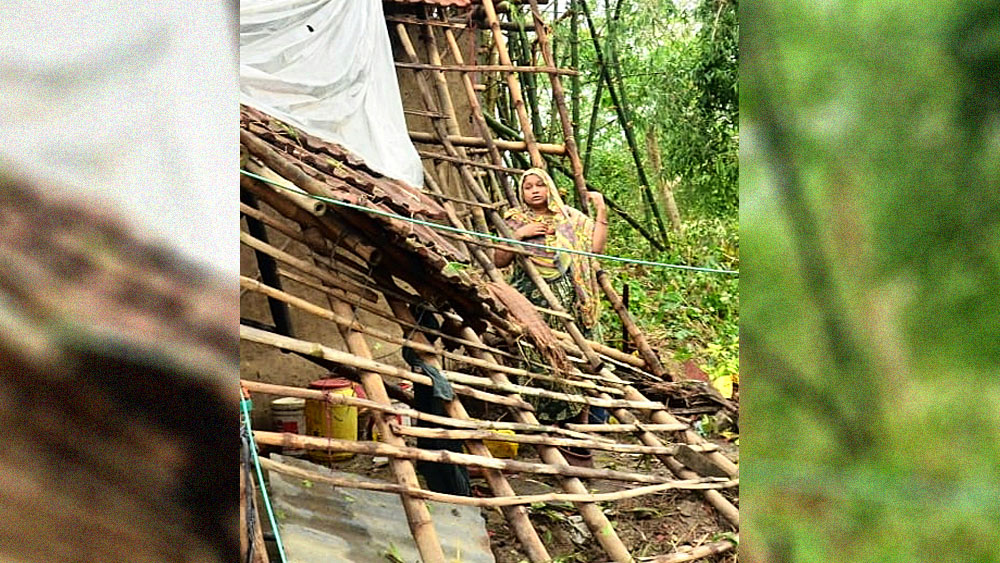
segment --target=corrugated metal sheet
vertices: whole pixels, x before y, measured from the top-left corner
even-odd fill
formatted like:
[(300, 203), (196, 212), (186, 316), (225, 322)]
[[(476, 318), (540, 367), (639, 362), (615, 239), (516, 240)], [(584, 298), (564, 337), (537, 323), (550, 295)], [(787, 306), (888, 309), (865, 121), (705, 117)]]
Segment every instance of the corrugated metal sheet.
[[(279, 519), (279, 528), (289, 563), (327, 563), (331, 562), (378, 563), (393, 561), (390, 554), (407, 563), (420, 563), (419, 553), (410, 531), (399, 496), (391, 493), (338, 488), (322, 483), (307, 482), (271, 471), (269, 475), (271, 500)], [(447, 560), (467, 563), (495, 563), (480, 508), (428, 502), (428, 507)], [(342, 473), (302, 460), (274, 455), (275, 459), (294, 466), (327, 474), (361, 480), (374, 481), (357, 475)]]

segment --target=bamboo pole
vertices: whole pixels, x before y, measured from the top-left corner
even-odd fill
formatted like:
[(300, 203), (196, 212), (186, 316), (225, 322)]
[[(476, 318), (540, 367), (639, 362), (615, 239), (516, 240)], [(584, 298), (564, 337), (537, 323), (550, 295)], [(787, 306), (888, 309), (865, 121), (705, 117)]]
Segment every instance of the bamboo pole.
[[(454, 146), (475, 147), (484, 148), (488, 146), (484, 138), (478, 137), (447, 135), (445, 140)], [(565, 145), (549, 143), (538, 143), (533, 141), (531, 146), (539, 153), (561, 155), (566, 153)], [(410, 130), (409, 135), (411, 140), (417, 143), (432, 144), (443, 144), (443, 140), (438, 140), (434, 134)], [(497, 148), (509, 151), (528, 151), (529, 145), (525, 142), (503, 141), (498, 139), (493, 141)]]
[[(578, 0), (570, 0), (570, 4), (569, 9), (571, 13), (570, 28), (570, 65), (572, 69), (579, 71), (579, 35)], [(572, 75), (571, 82), (572, 118), (574, 139), (579, 138), (580, 104), (581, 87), (580, 86), (580, 74), (579, 73)], [(584, 169), (584, 178), (586, 169), (586, 166)]]
[[(523, 506), (508, 506), (502, 509), (504, 515), (522, 546), (532, 561), (544, 562), (551, 559), (537, 532), (531, 523), (526, 510)], [(486, 470), (484, 474), (494, 494), (499, 497), (515, 497), (515, 492), (501, 472), (497, 470)], [(493, 458), (491, 453), (481, 440), (466, 440), (465, 445), (470, 453), (488, 459)], [(469, 416), (460, 401), (454, 400), (445, 403), (446, 412), (453, 418), (469, 420)], [(398, 300), (389, 300), (389, 305), (397, 316), (410, 322), (416, 322), (407, 306)], [(423, 345), (430, 346), (430, 342), (421, 332), (414, 332), (413, 339)], [(440, 369), (440, 362), (432, 355), (421, 355), (423, 360)]]
[[(615, 532), (613, 527), (598, 505), (584, 502), (577, 504), (578, 509), (586, 524), (602, 547), (615, 562), (622, 563), (630, 563), (635, 562), (628, 549)], [(551, 464), (566, 464), (565, 459), (557, 448), (546, 446), (536, 446), (538, 453), (542, 460)], [(584, 494), (588, 492), (585, 486), (577, 479), (562, 479), (559, 484), (565, 492), (573, 494)], [(513, 412), (519, 422), (537, 424), (538, 420), (533, 413), (523, 410)], [(461, 334), (467, 339), (478, 341), (478, 336), (470, 327), (463, 327)], [(508, 382), (504, 374), (497, 372), (489, 372), (490, 378), (499, 383)], [(483, 352), (477, 349), (473, 349), (473, 354), (488, 360), (493, 360), (488, 352)]]
[(327, 238), (339, 242), (338, 246), (345, 248), (369, 264), (378, 264), (381, 259), (381, 253), (374, 247), (363, 241), (356, 231), (346, 225), (327, 217), (319, 218), (314, 216), (291, 202), (285, 194), (285, 190), (279, 192), (272, 187), (254, 179), (241, 175), (241, 188), (246, 189), (281, 215), (301, 225), (308, 225), (317, 227)]
[[(469, 65), (465, 64), (445, 65), (405, 62), (394, 62), (397, 68), (416, 70), (428, 70), (446, 72), (461, 72), (465, 73), (476, 72), (493, 72), (540, 73), (563, 75), (579, 75), (578, 71), (545, 66), (516, 65), (512, 66), (500, 65)], [(421, 20), (420, 23), (427, 25), (434, 25), (434, 20)]]
[[(596, 124), (602, 98), (604, 84), (604, 80), (599, 80), (596, 92), (594, 99), (587, 132), (586, 152), (584, 156), (584, 165), (583, 172), (585, 177), (587, 176), (590, 168), (590, 159), (593, 153), (593, 141), (596, 130)], [(577, 2), (580, 0), (573, 0)]]
[[(517, 76), (525, 97), (526, 109), (530, 110), (528, 114), (530, 119), (532, 132), (536, 135), (544, 131), (541, 123), (537, 93), (537, 82), (535, 76), (522, 74)], [(515, 34), (511, 35), (508, 45), (512, 50), (512, 60), (520, 59), (525, 64), (531, 64), (530, 43), (527, 39), (522, 21), (516, 21), (519, 28)], [(510, 16), (520, 15), (520, 11), (511, 11)]]
[(334, 394), (325, 391), (284, 386), (243, 379), (240, 383), (250, 392), (301, 398), (325, 402), (335, 405), (353, 406), (362, 409), (368, 409), (396, 416), (407, 416), (413, 419), (455, 428), (483, 430), (509, 430), (517, 432), (554, 433), (577, 439), (614, 443), (614, 441), (600, 436), (596, 436), (549, 425), (469, 419), (465, 420), (429, 414), (411, 408), (380, 404), (369, 400)]
[(614, 433), (631, 433), (643, 431), (652, 431), (669, 432), (682, 431), (688, 429), (689, 425), (682, 423), (668, 424), (575, 424), (565, 424), (565, 428), (581, 432)]
[(654, 557), (644, 563), (682, 563), (693, 561), (728, 552), (734, 549), (738, 542), (738, 535), (735, 541), (719, 541), (692, 548), (683, 548), (674, 553)]
[[(462, 79), (465, 93), (470, 107), (470, 111), (476, 123), (479, 133), (486, 142), (489, 154), (494, 165), (499, 166), (503, 165), (502, 157), (490, 134), (484, 118), (484, 112), (479, 100), (471, 77), (467, 74), (463, 74)], [(445, 28), (444, 33), (445, 39), (454, 60), (459, 64), (464, 64), (464, 56), (452, 30)], [(512, 189), (511, 183), (505, 177), (501, 182), (501, 187), (509, 203), (513, 204), (517, 202), (517, 198)], [(446, 17), (444, 8), (439, 8), (442, 20)]]
[(257, 513), (254, 527), (252, 541), (254, 556), (250, 563), (269, 563), (269, 560), (263, 535), (262, 519), (257, 508), (256, 493), (256, 486), (252, 477), (247, 480), (252, 507)]
[[(394, 424), (394, 429), (398, 434), (411, 437), (449, 439), (454, 440), (486, 440), (537, 445), (587, 448), (622, 453), (661, 455), (675, 455), (678, 450), (678, 446), (663, 446), (657, 447), (628, 444), (609, 444), (601, 441), (570, 439), (533, 435), (511, 435), (488, 431), (474, 430), (454, 430), (401, 426)], [(712, 447), (699, 447), (698, 451), (711, 451)]]
[(261, 458), (261, 466), (266, 469), (316, 483), (325, 483), (337, 487), (405, 494), (415, 498), (458, 505), (487, 508), (534, 504), (540, 502), (606, 502), (622, 500), (673, 490), (694, 490), (723, 488), (730, 486), (729, 482), (678, 481), (632, 488), (608, 493), (580, 494), (547, 493), (531, 495), (519, 495), (489, 498), (478, 498), (434, 492), (419, 488), (413, 488), (387, 483), (356, 480), (304, 469), (272, 460)]
[[(589, 215), (588, 197), (586, 184), (583, 174), (583, 168), (573, 130), (573, 125), (568, 113), (565, 101), (565, 93), (558, 74), (548, 73), (549, 79), (552, 87), (553, 101), (559, 115), (563, 133), (566, 151), (570, 158), (574, 184), (580, 203), (580, 209), (585, 215)], [(534, 24), (539, 45), (546, 66), (553, 67), (557, 65), (554, 58), (537, 0), (530, 0), (531, 9), (534, 19)]]
[(358, 284), (352, 280), (336, 275), (329, 271), (320, 268), (305, 260), (297, 258), (271, 245), (253, 237), (244, 231), (240, 231), (240, 240), (242, 244), (259, 251), (297, 270), (316, 277), (325, 283), (350, 290), (371, 302), (377, 302), (378, 298), (377, 294), (371, 290)]
[[(721, 515), (738, 529), (739, 525), (739, 510), (717, 491), (703, 491), (705, 498)], [(679, 462), (671, 456), (659, 455), (659, 459), (678, 477), (683, 479), (699, 477), (696, 473), (687, 469)], [(650, 432), (642, 431), (636, 434), (642, 442), (650, 446), (662, 446), (662, 442)], [(616, 409), (613, 413), (619, 420), (628, 423), (637, 423), (636, 419), (631, 413), (624, 409)]]
[[(431, 385), (431, 378), (425, 375), (419, 374), (372, 360), (363, 356), (341, 351), (316, 343), (283, 336), (244, 325), (240, 325), (240, 339), (271, 346), (319, 358), (367, 372), (390, 376), (425, 385)], [(457, 393), (491, 403), (512, 407), (532, 409), (531, 405), (523, 401), (482, 391), (457, 383), (452, 385)]]
[[(418, 154), (423, 158), (431, 159), (455, 163), (459, 163), (480, 168), (501, 172), (511, 175), (520, 175), (523, 171), (519, 169), (483, 162), (472, 160), (467, 158), (453, 157), (443, 154), (426, 151), (418, 151)], [(482, 207), (491, 207), (495, 208), (496, 204), (488, 205), (477, 203), (473, 204)], [(468, 205), (471, 203), (462, 202)]]
[(646, 133), (646, 144), (651, 166), (659, 188), (662, 193), (667, 211), (668, 218), (671, 224), (672, 231), (679, 234), (682, 230), (682, 226), (679, 212), (673, 192), (673, 183), (665, 179), (662, 167), (660, 151), (656, 135), (656, 130), (655, 125), (651, 123), (647, 126)]
[[(536, 143), (530, 120), (527, 114), (520, 86), (515, 75), (508, 72), (505, 77), (518, 119), (520, 123), (528, 151), (531, 156), (532, 165), (538, 167), (544, 167), (544, 161), (541, 154), (541, 148)], [(482, 0), (482, 7), (485, 13), (501, 63), (507, 66), (513, 66), (507, 46), (506, 40), (500, 26), (493, 0)]]
[[(396, 336), (382, 330), (365, 326), (352, 317), (345, 317), (293, 295), (269, 286), (251, 278), (240, 275), (241, 287), (277, 300), (315, 316), (335, 323), (342, 327), (368, 335), (388, 343), (403, 346), (408, 346), (418, 351), (435, 354), (470, 365), (520, 376), (552, 381), (562, 381), (577, 388), (620, 394), (624, 394), (622, 390), (595, 385), (592, 381), (582, 381), (530, 373), (526, 370), (489, 362), (473, 357), (443, 350), (439, 351), (429, 344), (424, 344), (411, 338)], [(560, 393), (513, 384), (505, 385), (497, 384), (486, 378), (469, 375), (442, 369), (442, 374), (452, 381), (507, 392), (541, 396), (573, 402), (589, 402), (594, 406), (602, 407), (659, 408), (661, 404), (651, 401), (636, 402), (628, 401), (600, 401), (596, 399)]]
[(586, 0), (579, 0), (589, 27), (594, 45), (598, 64), (602, 76), (605, 80), (620, 122), (626, 137), (627, 142), (636, 165), (640, 186), (650, 208), (664, 242), (668, 243), (669, 239), (643, 167), (632, 129), (620, 97), (613, 86), (612, 79), (602, 53), (595, 26), (594, 26)]
[(426, 450), (418, 448), (381, 442), (366, 442), (325, 437), (318, 437), (254, 430), (254, 437), (258, 444), (301, 449), (341, 452), (373, 456), (384, 456), (397, 460), (417, 460), (519, 473), (608, 480), (654, 484), (672, 482), (669, 478), (653, 474), (626, 472), (614, 470), (579, 467), (566, 464), (537, 463), (503, 459), (453, 452), (446, 450)]
[[(298, 193), (286, 190), (286, 197), (291, 200), (297, 205), (312, 214), (318, 217), (323, 215), (327, 212), (327, 207), (326, 203), (317, 200), (304, 193)], [(258, 164), (252, 160), (248, 159), (245, 168), (250, 172), (277, 182), (288, 182), (286, 180), (266, 167)]]
[[(400, 495), (409, 526), (422, 560), (426, 563), (445, 563), (445, 557), (428, 509), (425, 503), (404, 493)], [(365, 368), (361, 373), (361, 382), (368, 397), (375, 402), (384, 405), (389, 405), (390, 401), (379, 373)], [(394, 457), (390, 462), (390, 468), (398, 484), (410, 488), (418, 488), (419, 484), (414, 466), (410, 461)], [(371, 354), (363, 335), (342, 328), (341, 333), (352, 355), (371, 362)], [(377, 412), (373, 416), (385, 446), (394, 448), (405, 447), (405, 442), (393, 433), (384, 416)], [(334, 301), (334, 306), (339, 314), (347, 316), (352, 314), (351, 306), (341, 301)], [(244, 330), (241, 326), (241, 337)]]
[(673, 380), (672, 376), (665, 371), (658, 357), (649, 345), (645, 337), (636, 324), (633, 318), (612, 286), (604, 270), (598, 270), (596, 274), (597, 280), (635, 345), (644, 359), (646, 368), (656, 376)]
[[(719, 467), (731, 476), (737, 476), (739, 472), (738, 466), (730, 460), (724, 455), (719, 452), (713, 452), (707, 456)], [(678, 423), (677, 419), (665, 410), (656, 410), (651, 413), (650, 417), (655, 423), (666, 424)], [(694, 445), (707, 443), (702, 437), (690, 429), (686, 429), (683, 434), (685, 443)], [(631, 385), (624, 388), (627, 397), (637, 400), (642, 400), (646, 398)]]

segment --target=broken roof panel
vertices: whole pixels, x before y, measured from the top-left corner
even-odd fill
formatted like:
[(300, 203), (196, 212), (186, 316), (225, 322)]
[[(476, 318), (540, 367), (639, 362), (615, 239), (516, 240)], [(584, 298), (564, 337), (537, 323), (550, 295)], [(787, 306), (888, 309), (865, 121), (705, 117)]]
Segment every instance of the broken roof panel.
[[(324, 483), (307, 481), (270, 471), (271, 499), (275, 509), (280, 515), (280, 532), (289, 561), (297, 563), (326, 563), (332, 561), (345, 561), (353, 563), (384, 563), (388, 561), (420, 562), (419, 552), (412, 537), (399, 494), (355, 489), (347, 490)], [(495, 563), (480, 508), (429, 501), (429, 510), (445, 555), (451, 560), (466, 563)], [(323, 474), (361, 481), (378, 482), (361, 476), (337, 471), (302, 460), (274, 455), (276, 461)]]

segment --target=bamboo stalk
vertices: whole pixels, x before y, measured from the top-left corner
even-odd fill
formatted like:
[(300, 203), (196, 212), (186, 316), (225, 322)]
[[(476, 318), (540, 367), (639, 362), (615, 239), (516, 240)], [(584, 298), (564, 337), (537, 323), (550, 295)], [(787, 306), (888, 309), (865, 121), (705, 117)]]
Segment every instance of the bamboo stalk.
[[(444, 563), (445, 557), (428, 509), (425, 503), (402, 493), (400, 496), (411, 532), (422, 560), (429, 563)], [(377, 372), (367, 369), (361, 372), (361, 381), (367, 395), (372, 401), (389, 406), (390, 401), (380, 376)], [(390, 468), (398, 484), (410, 488), (420, 487), (413, 464), (410, 461), (394, 457), (390, 462)], [(351, 353), (360, 359), (371, 362), (371, 353), (363, 336), (356, 332), (341, 328), (341, 333)], [(386, 447), (405, 447), (405, 442), (393, 433), (384, 416), (376, 412), (373, 418)], [(339, 314), (348, 315), (352, 313), (351, 307), (342, 301), (334, 301), (333, 305)]]
[[(562, 128), (567, 155), (569, 155), (575, 188), (580, 202), (579, 208), (585, 215), (589, 215), (588, 197), (586, 184), (583, 174), (583, 168), (573, 130), (573, 124), (569, 117), (565, 101), (565, 93), (559, 75), (552, 73), (548, 74), (552, 89), (553, 102), (557, 110)], [(539, 45), (545, 64), (551, 67), (556, 65), (537, 0), (531, 0), (530, 4)]]
[[(531, 122), (527, 114), (520, 86), (515, 74), (507, 72), (505, 77), (518, 119), (520, 123), (528, 151), (531, 156), (532, 166), (543, 167), (544, 163), (541, 153), (542, 148), (536, 144), (536, 140), (532, 129)], [(482, 0), (482, 6), (492, 33), (494, 43), (502, 65), (513, 66), (508, 50), (506, 40), (501, 30), (493, 0)]]
[[(404, 346), (431, 354), (436, 354), (477, 367), (490, 369), (520, 376), (552, 381), (560, 381), (579, 388), (624, 394), (620, 389), (613, 389), (599, 386), (589, 381), (580, 381), (532, 373), (520, 368), (514, 368), (445, 350), (439, 351), (432, 346), (418, 342), (413, 337), (407, 338), (396, 336), (381, 330), (365, 326), (356, 320), (338, 315), (334, 312), (245, 276), (240, 276), (241, 287), (280, 301), (310, 314), (333, 322), (345, 328), (365, 334), (389, 343)], [(659, 408), (661, 403), (650, 401), (635, 402), (617, 400), (607, 401), (511, 384), (505, 385), (497, 384), (486, 378), (469, 375), (442, 369), (442, 374), (451, 381), (512, 393), (517, 393), (563, 400), (570, 402), (587, 403), (599, 407)]]
[(663, 240), (666, 244), (669, 239), (643, 167), (630, 122), (624, 108), (622, 99), (616, 91), (602, 52), (596, 29), (593, 23), (586, 0), (579, 0), (589, 27), (596, 54), (598, 65), (601, 71), (601, 75), (605, 80), (621, 125), (625, 134), (627, 143), (636, 166), (640, 186), (654, 217)]
[(451, 504), (487, 508), (534, 504), (540, 502), (606, 502), (622, 500), (678, 489), (692, 490), (724, 488), (730, 483), (722, 483), (698, 481), (678, 481), (632, 488), (608, 493), (580, 494), (547, 493), (531, 495), (519, 495), (489, 498), (479, 498), (439, 493), (419, 488), (413, 488), (388, 483), (365, 481), (339, 477), (301, 468), (263, 458), (260, 460), (262, 468), (316, 483), (325, 483), (337, 487), (405, 494), (417, 498)]
[[(465, 164), (465, 165), (497, 171), (513, 175), (520, 175), (523, 171), (519, 169), (477, 161), (465, 158), (453, 157), (443, 154), (426, 151), (417, 151), (422, 158), (426, 158), (449, 162)], [(488, 205), (477, 203), (471, 204), (466, 201), (462, 203), (484, 207), (491, 207), (496, 208), (497, 204)]]
[[(718, 466), (731, 476), (737, 476), (739, 472), (738, 466), (721, 453), (717, 452), (713, 452), (707, 456)], [(665, 410), (656, 410), (651, 413), (650, 417), (654, 422), (662, 424), (669, 424), (678, 423), (677, 419)], [(705, 439), (693, 431), (689, 429), (684, 431), (684, 442), (694, 445), (706, 443)], [(643, 395), (631, 385), (624, 388), (627, 397), (639, 400), (646, 399)]]
[(728, 552), (734, 549), (738, 542), (738, 535), (735, 541), (719, 541), (692, 548), (683, 548), (674, 553), (658, 556), (645, 561), (645, 563), (682, 563), (693, 561)]
[(252, 541), (254, 556), (250, 563), (269, 563), (269, 558), (263, 536), (262, 519), (257, 506), (256, 495), (256, 486), (252, 477), (246, 480), (252, 505), (257, 514), (253, 532)]
[(605, 271), (599, 269), (596, 275), (598, 282), (634, 343), (645, 361), (645, 367), (655, 375), (673, 381), (673, 377), (665, 371), (658, 357), (649, 345), (645, 337), (636, 324), (633, 318), (612, 286)]
[(614, 433), (631, 433), (641, 431), (652, 431), (669, 432), (682, 431), (688, 429), (689, 425), (679, 422), (675, 424), (576, 424), (565, 424), (566, 428), (581, 432)]
[[(514, 531), (516, 536), (532, 561), (544, 562), (551, 559), (544, 545), (530, 521), (525, 507), (512, 505), (502, 508), (504, 515)], [(499, 497), (512, 497), (517, 495), (502, 473), (497, 470), (488, 470), (483, 473), (494, 494)], [(490, 459), (493, 453), (479, 440), (465, 440), (465, 447), (472, 454)], [(468, 421), (469, 417), (460, 401), (453, 400), (445, 403), (446, 412), (454, 418)], [(389, 300), (389, 305), (397, 316), (411, 322), (416, 322), (407, 306), (398, 300)], [(440, 364), (435, 356), (422, 356), (423, 360), (440, 369)], [(427, 345), (431, 344), (423, 334), (417, 332), (413, 337), (422, 344)]]
[[(605, 550), (616, 562), (625, 563), (630, 563), (634, 561), (627, 548), (615, 532), (613, 527), (599, 506), (593, 503), (583, 502), (576, 505), (589, 529), (595, 532), (594, 536)], [(565, 464), (566, 460), (557, 448), (539, 445), (535, 447), (542, 460), (550, 464)], [(561, 488), (569, 494), (588, 494), (587, 489), (579, 479), (564, 479), (560, 481)], [(532, 412), (522, 410), (513, 412), (519, 422), (531, 424), (537, 424), (538, 420)], [(479, 341), (478, 335), (469, 327), (463, 327), (462, 335), (470, 340)], [(509, 382), (504, 374), (497, 372), (489, 372), (490, 378), (499, 383)], [(488, 361), (493, 359), (488, 352), (483, 352), (474, 348), (472, 353)]]
[[(463, 74), (462, 79), (466, 97), (469, 103), (471, 113), (481, 136), (485, 139), (492, 163), (497, 166), (503, 166), (503, 160), (490, 134), (484, 118), (484, 112), (477, 95), (471, 76)], [(444, 33), (445, 39), (454, 60), (459, 64), (464, 64), (464, 57), (452, 30), (445, 28)], [(517, 200), (508, 178), (502, 178), (501, 187), (509, 203), (513, 205)], [(446, 17), (443, 7), (440, 11), (442, 20)]]
[[(417, 70), (427, 70), (447, 72), (461, 72), (465, 73), (478, 72), (496, 72), (541, 73), (563, 75), (579, 75), (579, 71), (546, 66), (514, 65), (510, 66), (502, 65), (469, 65), (465, 64), (441, 65), (424, 63), (398, 62), (394, 63), (397, 68)], [(423, 20), (421, 24), (433, 25), (432, 20)]]
[[(285, 190), (287, 197), (300, 207), (312, 214), (318, 217), (324, 215), (327, 210), (327, 205), (323, 202), (317, 200), (304, 193), (298, 193)], [(260, 165), (252, 160), (248, 160), (245, 167), (248, 171), (274, 181), (288, 183), (288, 181), (268, 168)]]
[[(487, 147), (487, 141), (481, 137), (447, 135), (446, 139), (451, 145), (469, 147)], [(546, 154), (563, 155), (566, 151), (565, 145), (533, 142), (533, 146), (538, 152)], [(409, 131), (410, 139), (416, 143), (433, 144), (444, 144), (432, 134), (420, 131)], [(513, 141), (493, 140), (497, 148), (509, 151), (528, 151), (528, 144), (523, 141), (517, 142)]]
[(608, 480), (655, 484), (672, 482), (671, 479), (659, 475), (572, 466), (567, 464), (536, 463), (494, 458), (454, 452), (446, 450), (429, 450), (380, 442), (365, 442), (324, 437), (316, 437), (285, 433), (270, 432), (255, 430), (254, 437), (258, 444), (303, 449), (350, 453), (374, 456), (384, 456), (398, 460), (415, 460), (499, 470), (508, 472)]
[(301, 225), (311, 225), (319, 229), (327, 238), (339, 242), (338, 246), (348, 249), (367, 263), (376, 265), (381, 259), (381, 253), (372, 246), (363, 241), (356, 231), (344, 224), (326, 217), (318, 218), (310, 214), (293, 203), (286, 197), (284, 191), (278, 192), (271, 187), (257, 180), (241, 175), (241, 188), (246, 189), (252, 193), (260, 200), (266, 203), (281, 215)]
[(251, 236), (246, 232), (240, 231), (240, 242), (304, 273), (314, 276), (324, 282), (340, 288), (348, 288), (353, 292), (372, 302), (377, 302), (378, 296), (375, 292), (343, 277), (335, 275), (331, 272), (320, 268), (310, 262), (295, 257), (290, 254)]
[[(739, 510), (717, 491), (703, 491), (705, 498), (721, 515), (739, 529)], [(657, 456), (668, 468), (674, 474), (682, 479), (697, 478), (697, 474), (689, 470), (671, 456), (662, 456)], [(636, 434), (642, 442), (650, 446), (662, 446), (662, 442), (658, 438), (648, 431), (641, 431)], [(636, 419), (631, 413), (624, 409), (617, 409), (612, 413), (621, 421), (628, 423), (636, 423)]]
[(277, 385), (257, 381), (242, 379), (241, 383), (248, 391), (252, 392), (300, 398), (321, 401), (336, 405), (344, 405), (381, 412), (391, 415), (406, 416), (416, 420), (423, 420), (430, 423), (456, 428), (487, 430), (508, 430), (519, 432), (554, 433), (578, 439), (599, 441), (614, 444), (613, 440), (549, 425), (479, 420), (464, 420), (428, 414), (414, 409), (383, 405), (369, 400), (329, 393), (324, 391)]
[(646, 144), (650, 162), (653, 172), (663, 196), (672, 230), (676, 233), (682, 232), (682, 226), (679, 211), (673, 193), (673, 183), (664, 179), (663, 174), (660, 151), (656, 135), (656, 130), (654, 124), (648, 124), (646, 131)]
[[(316, 357), (367, 372), (395, 377), (416, 383), (432, 385), (430, 376), (418, 374), (366, 358), (352, 353), (340, 351), (320, 344), (283, 336), (244, 325), (240, 325), (240, 339), (271, 346)], [(466, 395), (486, 402), (520, 408), (532, 409), (530, 404), (518, 399), (513, 399), (474, 389), (465, 385), (454, 383), (453, 387), (456, 393)]]
[[(669, 446), (655, 447), (630, 444), (614, 444), (593, 440), (582, 440), (533, 435), (511, 435), (494, 432), (478, 430), (452, 430), (393, 425), (397, 434), (414, 437), (460, 440), (486, 440), (537, 445), (590, 448), (621, 453), (675, 455), (678, 446)], [(711, 451), (714, 446), (706, 446), (694, 451)]]

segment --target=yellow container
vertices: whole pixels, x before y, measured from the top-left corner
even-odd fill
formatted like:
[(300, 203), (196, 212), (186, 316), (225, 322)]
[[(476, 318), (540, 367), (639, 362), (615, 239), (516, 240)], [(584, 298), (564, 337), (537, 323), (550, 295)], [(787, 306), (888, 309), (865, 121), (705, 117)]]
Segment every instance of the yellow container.
[[(495, 458), (516, 458), (519, 444), (515, 442), (484, 440), (484, 443)], [(496, 430), (495, 433), (510, 435), (516, 435), (512, 430)]]
[[(357, 427), (358, 419), (356, 407), (340, 405), (334, 405), (315, 400), (307, 400), (305, 407), (306, 430), (308, 435), (318, 437), (325, 437), (346, 440), (357, 440)], [(357, 393), (351, 381), (342, 378), (317, 380), (309, 384), (309, 388), (325, 391), (329, 393), (354, 397)], [(320, 462), (340, 461), (351, 459), (354, 454), (347, 452), (332, 452), (320, 450), (309, 450), (309, 457)]]

